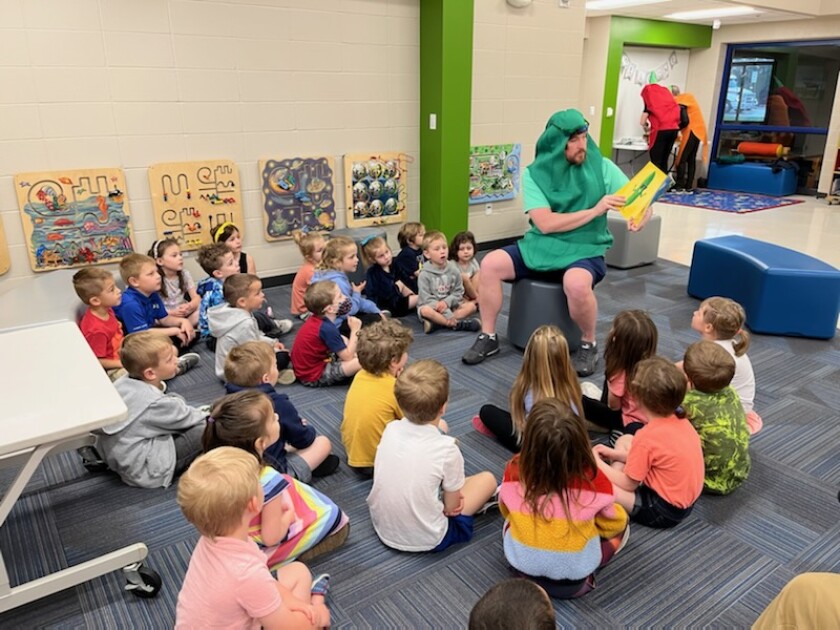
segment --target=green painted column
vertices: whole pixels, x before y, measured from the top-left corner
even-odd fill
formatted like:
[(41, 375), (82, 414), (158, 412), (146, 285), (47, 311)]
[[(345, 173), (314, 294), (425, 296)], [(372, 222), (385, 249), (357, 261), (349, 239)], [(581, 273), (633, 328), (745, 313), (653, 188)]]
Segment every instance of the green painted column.
[(420, 218), (428, 230), (441, 229), (450, 239), (456, 232), (468, 229), (469, 168), (474, 0), (421, 0), (420, 8)]

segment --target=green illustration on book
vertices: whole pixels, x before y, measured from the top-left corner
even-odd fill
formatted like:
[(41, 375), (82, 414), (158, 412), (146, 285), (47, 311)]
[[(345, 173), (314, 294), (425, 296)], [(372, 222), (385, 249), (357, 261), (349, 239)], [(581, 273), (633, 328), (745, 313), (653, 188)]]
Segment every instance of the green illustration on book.
[(650, 162), (641, 169), (629, 182), (616, 192), (616, 195), (625, 196), (625, 204), (618, 211), (632, 223), (637, 224), (641, 221), (649, 206), (670, 188), (674, 180)]

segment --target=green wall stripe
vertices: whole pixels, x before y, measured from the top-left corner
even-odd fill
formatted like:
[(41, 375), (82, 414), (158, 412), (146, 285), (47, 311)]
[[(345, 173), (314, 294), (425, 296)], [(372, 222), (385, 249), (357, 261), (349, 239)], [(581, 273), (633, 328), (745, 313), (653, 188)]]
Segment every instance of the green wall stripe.
[[(439, 229), (449, 237), (468, 228), (469, 160), (471, 117), (472, 57), (474, 0), (422, 0), (420, 4), (420, 180), (421, 220), (429, 230)], [(429, 130), (429, 116), (433, 113), (437, 115), (437, 130)]]
[(604, 156), (612, 156), (615, 116), (606, 117), (607, 108), (616, 109), (622, 54), (625, 45), (659, 46), (683, 49), (698, 48), (707, 48), (711, 47), (712, 30), (710, 26), (677, 23), (673, 22), (622, 17), (611, 17), (604, 95), (602, 106), (601, 130), (599, 145)]

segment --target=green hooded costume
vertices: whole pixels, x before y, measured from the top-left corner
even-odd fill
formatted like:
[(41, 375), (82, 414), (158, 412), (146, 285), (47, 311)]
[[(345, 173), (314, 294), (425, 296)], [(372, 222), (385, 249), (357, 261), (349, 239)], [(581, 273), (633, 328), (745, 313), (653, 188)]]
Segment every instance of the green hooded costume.
[[(605, 182), (605, 166), (613, 166), (605, 161), (593, 139), (587, 133), (587, 155), (582, 165), (571, 164), (564, 155), (568, 140), (578, 131), (588, 125), (580, 111), (570, 109), (555, 113), (549, 120), (544, 131), (537, 142), (535, 159), (528, 168), (528, 174), (544, 195), (554, 213), (570, 213), (594, 207), (608, 191)], [(574, 262), (587, 258), (602, 256), (612, 244), (613, 238), (607, 227), (607, 215), (602, 215), (571, 231), (544, 234), (533, 224), (518, 244), (526, 265), (534, 271), (550, 271), (564, 269)]]

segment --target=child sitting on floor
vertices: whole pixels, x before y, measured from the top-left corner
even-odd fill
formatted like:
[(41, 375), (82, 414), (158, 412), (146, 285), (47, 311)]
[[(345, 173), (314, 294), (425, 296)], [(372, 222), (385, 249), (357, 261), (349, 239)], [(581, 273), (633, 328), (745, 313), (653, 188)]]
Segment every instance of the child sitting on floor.
[(461, 231), (454, 236), (449, 247), (449, 259), (455, 262), (461, 274), (466, 299), (477, 300), (480, 277), (480, 266), (475, 257), (477, 247), (474, 235), (469, 231)]
[(546, 592), (532, 581), (521, 578), (510, 578), (494, 585), (479, 599), (470, 612), (468, 630), (501, 630), (513, 628), (524, 630), (554, 630), (556, 626), (554, 608)]
[(227, 355), (233, 347), (249, 341), (261, 341), (274, 350), (277, 368), (279, 372), (278, 383), (287, 384), (294, 382), (294, 372), (289, 368), (290, 356), (284, 345), (276, 340), (261, 334), (253, 314), (264, 303), (265, 299), (260, 278), (251, 274), (235, 274), (225, 279), (223, 292), (226, 303), (212, 308), (208, 311), (208, 324), (211, 333), (217, 340), (215, 351), (215, 372), (217, 377), (224, 379), (224, 371)]
[(475, 332), (480, 330), (481, 322), (476, 318), (471, 317), (477, 310), (477, 302), (464, 299), (464, 288), (460, 272), (456, 264), (448, 259), (448, 247), (445, 234), (435, 231), (427, 234), (423, 240), (423, 252), (427, 260), (420, 272), (418, 280), (418, 314), (427, 334), (438, 328), (444, 327), (454, 330)]
[(401, 250), (394, 259), (394, 265), (397, 279), (401, 281), (414, 293), (418, 293), (418, 277), (424, 262), (424, 256), (422, 250), (422, 244), (426, 233), (425, 226), (419, 222), (405, 222), (398, 233), (398, 240)]
[(305, 296), (305, 304), (311, 315), (299, 330), (291, 354), (293, 366), (297, 379), (305, 386), (328, 386), (345, 383), (362, 368), (356, 356), (357, 334), (361, 327), (361, 321), (355, 317), (349, 317), (347, 323), (351, 333), (349, 339), (342, 336), (335, 323), (343, 305), (347, 305), (347, 299), (335, 283), (327, 280), (313, 283), (307, 290)]
[(175, 629), (251, 627), (255, 624), (267, 629), (290, 627), (326, 627), (330, 625), (329, 612), (324, 603), (329, 581), (329, 575), (321, 575), (313, 582), (308, 568), (300, 562), (288, 564), (277, 571), (276, 578), (271, 575), (262, 553), (248, 535), (251, 520), (260, 514), (263, 505), (259, 463), (252, 455), (238, 448), (221, 447), (199, 457), (184, 475), (179, 483), (177, 501), (186, 519), (196, 527), (201, 535), (192, 555), (177, 602)]
[(178, 369), (177, 352), (168, 337), (146, 331), (127, 335), (123, 342), (120, 357), (127, 374), (113, 383), (129, 411), (125, 419), (97, 431), (97, 448), (111, 469), (119, 474), (123, 482), (129, 485), (147, 488), (168, 487), (175, 475), (183, 471), (201, 451), (201, 437), (204, 430), (206, 413), (189, 405), (179, 394), (165, 394), (165, 380), (173, 377)]
[(727, 494), (739, 487), (748, 476), (750, 469), (749, 441), (750, 435), (743, 407), (735, 390), (730, 386), (736, 367), (735, 359), (721, 346), (710, 341), (700, 341), (689, 346), (684, 356), (683, 369), (690, 384), (682, 405), (689, 420), (699, 434), (704, 454), (705, 474), (704, 489), (714, 494)]
[(291, 294), (291, 313), (305, 320), (309, 315), (304, 302), (304, 297), (306, 290), (311, 283), (317, 267), (321, 262), (326, 243), (323, 235), (319, 232), (311, 232), (305, 233), (299, 230), (295, 230), (292, 235), (304, 259), (304, 263), (298, 270), (293, 280)]
[(107, 374), (113, 380), (125, 374), (119, 355), (123, 337), (122, 327), (115, 314), (113, 308), (119, 305), (121, 300), (121, 292), (114, 281), (112, 274), (99, 267), (86, 267), (73, 274), (73, 287), (80, 300), (88, 307), (79, 323), (80, 330)]
[(383, 238), (375, 237), (363, 242), (362, 249), (362, 255), (367, 265), (366, 277), (365, 294), (376, 303), (379, 308), (390, 312), (393, 317), (402, 317), (415, 311), (417, 300), (417, 296), (404, 282), (397, 278), (396, 270), (393, 264), (392, 252)]
[(201, 298), (197, 293), (195, 283), (189, 271), (184, 268), (184, 258), (177, 240), (173, 238), (154, 241), (147, 254), (155, 260), (159, 272), (162, 278), (160, 293), (168, 314), (187, 318), (194, 327), (198, 325), (199, 309)]
[(256, 390), (247, 390), (226, 396), (213, 404), (203, 438), (205, 453), (221, 446), (235, 446), (246, 451), (262, 464), (260, 479), (264, 492), (265, 502), (258, 514), (252, 519), (249, 533), (263, 551), (269, 568), (274, 569), (297, 558), (304, 561), (337, 548), (345, 542), (349, 533), (349, 520), (333, 501), (310, 486), (278, 471), (265, 463), (264, 454), (279, 438), (280, 426), (271, 401), (265, 394)]
[(308, 484), (313, 476), (320, 477), (332, 474), (339, 465), (338, 457), (331, 454), (332, 446), (328, 438), (317, 434), (315, 428), (302, 419), (287, 395), (279, 393), (275, 390), (278, 374), (274, 350), (268, 344), (257, 341), (249, 341), (230, 349), (225, 364), (226, 392), (230, 394), (249, 389), (255, 389), (269, 395), (280, 424), (280, 438), (264, 451), (264, 460), (282, 473), (286, 473)]
[(629, 513), (631, 520), (650, 527), (665, 528), (676, 526), (691, 513), (693, 506), (703, 489), (704, 477), (703, 451), (696, 431), (685, 418), (685, 412), (680, 406), (685, 396), (687, 385), (685, 375), (672, 363), (661, 357), (654, 357), (640, 361), (628, 389), (649, 421), (633, 435), (625, 434), (619, 438), (614, 449), (600, 444), (592, 447), (598, 466), (613, 483), (616, 499)]
[(207, 346), (214, 351), (216, 340), (210, 333), (208, 321), (208, 312), (210, 308), (224, 303), (223, 283), (229, 277), (238, 273), (238, 267), (235, 263), (233, 254), (224, 243), (215, 243), (202, 246), (197, 253), (197, 258), (199, 265), (209, 275), (197, 284), (197, 292), (201, 298), (199, 310), (199, 323), (198, 327), (201, 338), (207, 340)]
[(449, 398), (449, 375), (445, 367), (433, 359), (425, 359), (408, 366), (397, 379), (395, 389), (396, 399), (406, 417), (386, 425), (375, 458), (373, 487), (367, 499), (374, 529), (384, 544), (395, 549), (412, 552), (441, 551), (453, 545), (469, 541), (473, 534), (474, 516), (496, 492), (497, 482), (492, 473), (486, 471), (465, 478), (463, 458), (455, 438), (443, 434), (438, 428)]
[[(115, 310), (117, 317), (121, 320), (126, 334), (145, 331), (170, 337), (179, 352), (189, 347), (195, 339), (195, 330), (188, 319), (169, 314), (158, 292), (161, 287), (162, 279), (154, 260), (148, 256), (140, 254), (130, 254), (122, 258), (119, 268), (121, 276), (127, 288)], [(194, 353), (183, 354), (178, 373), (183, 373), (198, 363), (200, 356)]]
[(513, 457), (506, 467), (499, 494), (500, 509), (505, 519), (503, 534), (505, 557), (516, 572), (540, 585), (553, 597), (566, 599), (583, 596), (594, 588), (595, 572), (604, 566), (625, 543), (629, 534), (627, 513), (615, 500), (612, 483), (598, 467), (593, 456), (584, 422), (568, 405), (554, 398), (544, 398), (533, 405), (525, 427), (521, 453)]
[(358, 335), (357, 356), (362, 369), (355, 377), (346, 395), (341, 432), (349, 466), (361, 474), (368, 476), (372, 475), (376, 450), (386, 425), (392, 421), (401, 418), (403, 414), (396, 400), (394, 389), (397, 378), (407, 363), (408, 357), (407, 351), (413, 339), (411, 330), (392, 320), (379, 322), (361, 330)]

